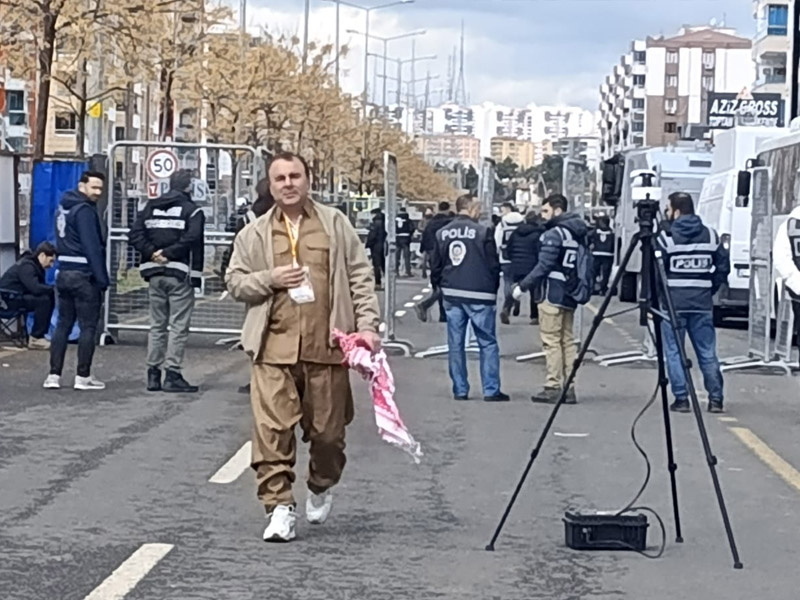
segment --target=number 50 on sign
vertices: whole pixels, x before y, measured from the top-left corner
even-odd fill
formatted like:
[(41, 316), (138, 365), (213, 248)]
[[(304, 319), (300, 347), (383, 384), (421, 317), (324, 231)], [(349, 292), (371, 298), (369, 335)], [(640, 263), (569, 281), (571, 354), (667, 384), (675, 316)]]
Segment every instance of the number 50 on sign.
[(147, 170), (151, 178), (156, 179), (168, 179), (177, 170), (178, 162), (177, 157), (171, 150), (162, 149), (154, 152), (149, 155), (147, 162)]

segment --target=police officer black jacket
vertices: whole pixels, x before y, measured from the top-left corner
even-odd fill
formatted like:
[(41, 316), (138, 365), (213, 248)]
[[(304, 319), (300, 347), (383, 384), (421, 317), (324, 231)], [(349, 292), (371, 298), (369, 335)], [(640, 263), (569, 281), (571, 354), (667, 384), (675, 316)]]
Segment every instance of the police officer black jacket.
[(102, 291), (109, 287), (109, 277), (106, 265), (105, 242), (96, 205), (84, 194), (77, 190), (67, 191), (63, 196), (56, 214), (56, 244), (59, 260), (59, 271), (75, 270), (84, 272), (91, 276), (92, 283)]
[[(150, 201), (139, 215), (129, 234), (129, 241), (142, 255), (140, 271), (144, 279), (148, 280), (155, 275), (164, 275), (183, 280), (190, 278), (192, 287), (200, 287), (204, 261), (204, 233), (205, 217), (202, 209), (197, 207), (187, 192), (176, 190), (172, 190), (160, 198)], [(167, 262), (162, 264), (152, 261), (153, 254), (160, 249)]]
[(669, 228), (661, 231), (657, 238), (657, 246), (661, 251), (667, 277), (667, 284), (676, 312), (704, 312), (713, 310), (713, 296), (726, 281), (730, 270), (729, 253), (722, 243), (716, 231), (704, 225), (698, 215), (686, 215), (680, 217), (670, 224)]
[(615, 237), (614, 233), (610, 228), (598, 227), (590, 233), (590, 242), (592, 249), (593, 256), (612, 258), (614, 254)]
[(500, 266), (492, 228), (485, 224), (476, 222), (466, 215), (459, 214), (436, 233), (436, 243), (431, 263), (431, 282), (433, 286), (441, 288), (443, 295), (448, 301), (495, 305), (500, 281)]

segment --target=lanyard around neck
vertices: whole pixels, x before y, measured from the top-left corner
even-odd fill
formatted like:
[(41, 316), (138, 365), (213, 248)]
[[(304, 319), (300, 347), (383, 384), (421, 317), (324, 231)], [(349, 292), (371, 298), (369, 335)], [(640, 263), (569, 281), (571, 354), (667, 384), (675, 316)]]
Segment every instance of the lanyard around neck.
[(297, 247), (299, 236), (299, 231), (302, 218), (302, 214), (298, 219), (296, 227), (286, 215), (284, 215), (284, 220), (286, 227), (287, 234), (289, 238), (293, 260), (296, 264), (297, 260)]

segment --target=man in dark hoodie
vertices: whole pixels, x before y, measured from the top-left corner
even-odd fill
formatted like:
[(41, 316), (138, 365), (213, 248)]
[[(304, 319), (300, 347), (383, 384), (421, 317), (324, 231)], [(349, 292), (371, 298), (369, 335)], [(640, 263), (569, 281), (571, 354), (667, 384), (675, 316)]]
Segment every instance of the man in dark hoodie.
[[(545, 229), (538, 216), (534, 211), (529, 211), (525, 216), (524, 222), (519, 225), (511, 234), (506, 244), (505, 257), (510, 262), (508, 270), (511, 283), (515, 285), (520, 283), (528, 274), (532, 272), (538, 263), (540, 238)], [(538, 307), (533, 294), (531, 293), (530, 312), (531, 325), (539, 325)], [(513, 298), (510, 294), (506, 299), (504, 309), (509, 312), (512, 307)]]
[(406, 277), (412, 277), (411, 260), (411, 242), (414, 231), (414, 227), (407, 209), (408, 208), (402, 207), (397, 214), (396, 223), (396, 239), (397, 249), (395, 269), (397, 275), (400, 275), (401, 258), (404, 264), (404, 273)]
[[(147, 391), (197, 392), (199, 388), (188, 383), (183, 377), (181, 371), (194, 303), (194, 288), (200, 288), (204, 259), (204, 213), (191, 199), (192, 174), (187, 170), (178, 170), (170, 179), (170, 192), (148, 203), (131, 228), (128, 240), (141, 255), (140, 272), (149, 285), (150, 316), (151, 326), (148, 340), (147, 369)], [(161, 369), (163, 365), (166, 371), (162, 387)]]
[[(438, 231), (448, 224), (454, 217), (452, 212), (450, 203), (446, 201), (441, 201), (438, 206), (438, 213), (432, 217), (426, 226), (422, 234), (420, 250), (428, 256), (430, 262), (432, 262), (432, 258), (436, 245), (436, 238)], [(439, 303), (439, 322), (446, 322), (446, 317), (441, 290), (438, 286), (433, 286), (433, 290), (429, 297), (421, 301), (415, 306), (415, 310), (419, 319), (426, 323), (428, 319), (428, 312), (434, 303)]]
[(109, 286), (109, 277), (106, 264), (105, 241), (96, 204), (102, 195), (105, 176), (100, 172), (86, 171), (81, 175), (77, 190), (65, 192), (56, 213), (56, 244), (59, 260), (56, 282), (58, 318), (50, 349), (50, 373), (43, 384), (45, 389), (59, 389), (69, 335), (76, 320), (80, 328), (77, 369), (74, 386), (78, 390), (105, 390), (105, 384), (91, 376), (91, 367), (96, 344), (96, 335), (101, 306), (102, 295)]
[(385, 253), (387, 236), (385, 214), (379, 209), (372, 210), (373, 220), (370, 226), (365, 244), (366, 249), (370, 251), (371, 259), (373, 267), (376, 287), (376, 291), (382, 289), (382, 278), (385, 271)]
[[(540, 249), (537, 265), (513, 291), (515, 298), (519, 298), (522, 292), (532, 291), (539, 306), (540, 334), (545, 355), (547, 376), (543, 391), (531, 398), (535, 402), (552, 404), (558, 401), (567, 377), (571, 371), (576, 357), (576, 349), (573, 331), (574, 315), (577, 304), (568, 291), (567, 283), (574, 280), (576, 273), (577, 247), (588, 244), (586, 223), (577, 213), (566, 213), (568, 202), (562, 194), (553, 194), (543, 202), (542, 213), (546, 230), (541, 236)], [(570, 386), (564, 403), (573, 404), (577, 403), (574, 386)]]
[(677, 343), (683, 344), (687, 332), (695, 350), (709, 400), (708, 412), (723, 413), (723, 380), (716, 349), (716, 338), (713, 317), (713, 296), (726, 281), (730, 270), (729, 254), (716, 231), (704, 225), (700, 217), (694, 214), (694, 204), (690, 194), (677, 192), (670, 195), (667, 216), (671, 226), (661, 231), (657, 238), (657, 246), (663, 258), (667, 278), (666, 285), (677, 314), (680, 340), (676, 340), (669, 323), (661, 322), (668, 374), (675, 401), (670, 409), (677, 412), (691, 412), (687, 387)]
[[(23, 309), (34, 314), (34, 320), (28, 347), (33, 350), (48, 350), (51, 344), (44, 338), (48, 330), (54, 307), (54, 288), (45, 283), (45, 270), (53, 266), (56, 255), (56, 248), (48, 242), (41, 242), (34, 252), (27, 251), (0, 278), (0, 294), (12, 310)], [(3, 292), (12, 292), (7, 297)]]

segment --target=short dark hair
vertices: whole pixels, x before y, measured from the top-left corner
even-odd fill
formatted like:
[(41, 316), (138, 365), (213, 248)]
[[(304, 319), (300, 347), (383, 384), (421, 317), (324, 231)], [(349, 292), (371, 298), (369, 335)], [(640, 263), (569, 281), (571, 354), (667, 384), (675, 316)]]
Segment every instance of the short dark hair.
[(459, 197), (456, 201), (456, 211), (459, 212), (466, 210), (469, 208), (473, 201), (473, 196), (466, 194)]
[(438, 203), (438, 211), (441, 212), (446, 212), (450, 210), (450, 203), (447, 201), (442, 201)]
[(683, 192), (673, 192), (668, 198), (672, 209), (680, 211), (681, 215), (691, 215), (695, 214), (694, 202), (690, 194)]
[(512, 212), (517, 212), (517, 207), (511, 202), (507, 201), (502, 203), (501, 208), (506, 208)]
[(568, 208), (568, 202), (565, 196), (559, 193), (554, 193), (549, 196), (544, 200), (543, 204), (549, 205), (554, 209), (560, 208), (561, 210), (566, 212)]
[(186, 191), (192, 184), (193, 176), (191, 171), (187, 169), (179, 169), (170, 176), (170, 190)]
[(267, 172), (268, 174), (273, 164), (278, 161), (285, 161), (292, 162), (296, 159), (302, 163), (306, 176), (310, 181), (310, 168), (308, 163), (305, 158), (298, 154), (289, 151), (276, 154), (271, 157), (267, 165)]
[(98, 171), (87, 170), (83, 172), (80, 178), (79, 183), (88, 183), (89, 179), (94, 178), (98, 179), (104, 182), (105, 180), (105, 175)]
[(57, 255), (57, 251), (54, 245), (49, 242), (45, 241), (39, 244), (36, 248), (34, 254), (37, 258), (41, 253), (48, 257), (54, 257)]

